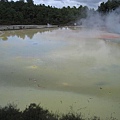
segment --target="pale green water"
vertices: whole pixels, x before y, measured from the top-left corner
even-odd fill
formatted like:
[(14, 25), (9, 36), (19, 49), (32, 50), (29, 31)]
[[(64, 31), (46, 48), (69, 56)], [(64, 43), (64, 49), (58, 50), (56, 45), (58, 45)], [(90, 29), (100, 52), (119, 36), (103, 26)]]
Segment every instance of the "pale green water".
[(98, 31), (92, 31), (85, 29), (72, 29), (66, 28), (60, 29), (26, 30), (11, 31), (1, 32), (0, 41), (0, 105), (4, 106), (8, 103), (13, 102), (19, 106), (23, 109), (32, 102), (39, 103), (44, 107), (49, 109), (53, 111), (65, 112), (69, 112), (71, 108), (75, 111), (79, 112), (81, 111), (86, 116), (97, 115), (103, 117), (110, 117), (111, 115), (119, 119), (120, 117), (119, 110), (120, 112), (120, 93), (119, 95), (120, 87), (120, 48), (119, 37), (117, 38), (117, 42), (112, 39), (106, 41), (101, 38), (101, 35), (106, 32)]

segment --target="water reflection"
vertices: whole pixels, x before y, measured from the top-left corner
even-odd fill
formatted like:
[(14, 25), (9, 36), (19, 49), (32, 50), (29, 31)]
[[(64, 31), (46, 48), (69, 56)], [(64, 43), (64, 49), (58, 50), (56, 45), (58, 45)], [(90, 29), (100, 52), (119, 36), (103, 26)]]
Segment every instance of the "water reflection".
[[(55, 110), (60, 110), (65, 112), (71, 104), (77, 110), (81, 108), (86, 108), (82, 109), (85, 113), (89, 113), (97, 115), (99, 113), (99, 115), (109, 115), (115, 111), (116, 112), (115, 117), (120, 118), (119, 112), (120, 108), (119, 101), (120, 101), (120, 97), (119, 93), (120, 89), (120, 73), (119, 75), (120, 67), (120, 44), (117, 42), (106, 41), (103, 35), (106, 31), (94, 31), (83, 29), (78, 29), (60, 28), (55, 30), (50, 28), (51, 31), (46, 31), (46, 29), (40, 30), (25, 30), (11, 31), (7, 31), (3, 34), (1, 38), (6, 35), (8, 40), (6, 42), (0, 41), (0, 57), (1, 55), (0, 64), (0, 93), (2, 96), (1, 104), (7, 104), (3, 101), (9, 102), (10, 101), (19, 101), (18, 104), (28, 104), (28, 102), (42, 102), (43, 105), (47, 105), (50, 109)], [(120, 35), (115, 35), (118, 39)], [(95, 112), (96, 108), (99, 112)], [(32, 40), (31, 38), (29, 35), (32, 35)], [(109, 39), (113, 41), (115, 39)], [(61, 106), (61, 102), (62, 100), (62, 108)], [(4, 91), (9, 91), (8, 93)]]
[(11, 37), (17, 36), (18, 38), (25, 39), (26, 35), (29, 39), (32, 39), (34, 35), (38, 33), (51, 32), (57, 28), (50, 28), (52, 29), (48, 28), (44, 28), (46, 29), (41, 29), (43, 30), (39, 29), (40, 30), (36, 29), (26, 30), (26, 33), (25, 30), (14, 30), (3, 32), (5, 33), (1, 35), (0, 38), (1, 39), (4, 41), (8, 40), (8, 37), (13, 36)]

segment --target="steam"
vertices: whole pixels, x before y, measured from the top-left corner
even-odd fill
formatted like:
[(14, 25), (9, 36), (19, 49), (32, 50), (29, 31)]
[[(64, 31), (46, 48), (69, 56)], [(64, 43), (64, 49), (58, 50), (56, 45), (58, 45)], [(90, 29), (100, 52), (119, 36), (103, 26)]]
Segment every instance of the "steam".
[(81, 20), (76, 23), (80, 24), (85, 27), (95, 29), (99, 29), (104, 28), (108, 30), (109, 32), (120, 33), (120, 8), (119, 8), (114, 11), (109, 12), (108, 14), (104, 14), (104, 15), (98, 12), (94, 11), (88, 11), (87, 14), (87, 18)]
[(119, 8), (114, 11), (108, 14), (108, 16), (106, 18), (106, 27), (110, 30), (112, 31), (110, 32), (120, 33), (120, 8)]
[(94, 11), (90, 12), (92, 11), (87, 11), (87, 18), (80, 20), (80, 22), (84, 27), (97, 29), (103, 26), (104, 26), (104, 24), (102, 16), (97, 12), (92, 12)]

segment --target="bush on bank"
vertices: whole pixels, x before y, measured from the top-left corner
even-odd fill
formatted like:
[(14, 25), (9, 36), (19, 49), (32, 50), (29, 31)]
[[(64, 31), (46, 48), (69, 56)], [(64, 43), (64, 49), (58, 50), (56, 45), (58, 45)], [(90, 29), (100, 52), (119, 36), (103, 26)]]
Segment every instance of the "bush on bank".
[[(35, 105), (37, 104), (33, 103), (31, 104), (26, 108), (24, 109), (26, 110), (20, 111), (20, 109), (18, 109), (16, 105), (14, 105), (10, 104), (4, 107), (0, 107), (0, 120), (101, 120), (100, 118), (95, 116), (91, 118), (88, 118), (86, 119), (82, 117), (81, 113), (79, 114), (70, 113), (61, 115), (55, 114), (51, 112), (50, 113), (47, 109), (43, 109), (40, 105)], [(117, 119), (112, 117), (108, 120), (117, 120)]]

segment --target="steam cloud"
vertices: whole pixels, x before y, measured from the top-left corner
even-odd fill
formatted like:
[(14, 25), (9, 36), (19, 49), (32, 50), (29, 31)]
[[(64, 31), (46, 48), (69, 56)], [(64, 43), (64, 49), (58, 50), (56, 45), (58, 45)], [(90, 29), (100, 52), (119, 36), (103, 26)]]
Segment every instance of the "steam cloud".
[(113, 32), (120, 33), (120, 8), (119, 8), (114, 11), (108, 14), (108, 16), (106, 18), (106, 27)]
[(86, 27), (88, 27), (94, 29), (99, 29), (103, 27), (110, 31), (111, 32), (120, 33), (120, 8), (119, 8), (114, 11), (109, 12), (108, 14), (102, 15), (101, 13), (92, 11), (91, 13), (91, 11), (87, 12), (87, 18), (81, 20), (76, 23), (81, 24)]

